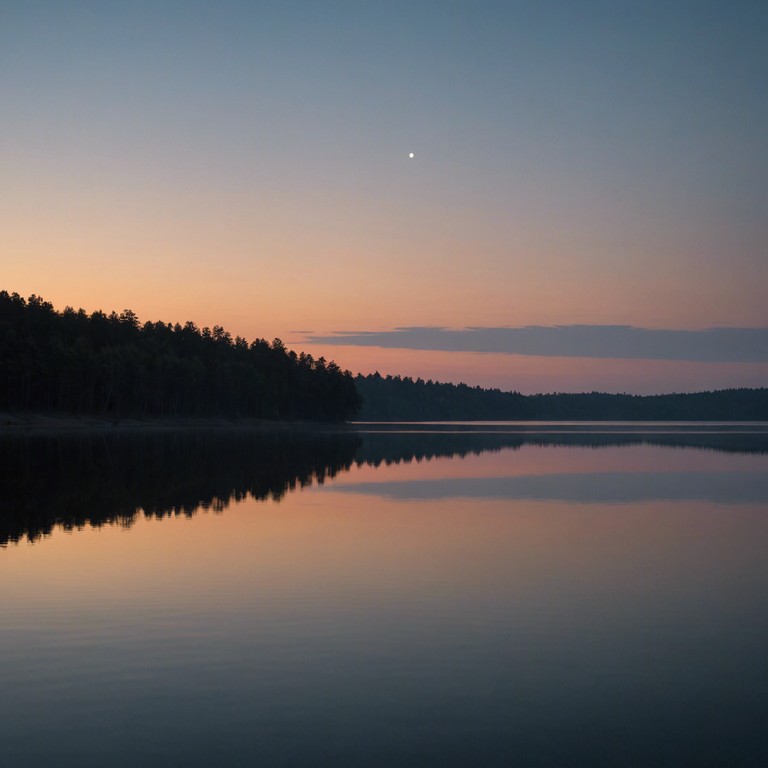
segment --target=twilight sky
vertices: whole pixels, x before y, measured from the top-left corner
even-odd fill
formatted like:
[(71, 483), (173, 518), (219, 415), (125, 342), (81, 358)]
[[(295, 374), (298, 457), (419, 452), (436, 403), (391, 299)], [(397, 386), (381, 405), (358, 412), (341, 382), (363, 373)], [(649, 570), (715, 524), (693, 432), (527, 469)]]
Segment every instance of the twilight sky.
[(768, 385), (768, 4), (762, 0), (465, 2), (145, 2), (0, 0), (0, 289), (42, 295), (56, 306), (135, 310), (142, 319), (219, 324), (247, 338), (280, 336), (288, 345), (337, 360), (344, 367), (533, 391), (580, 390), (647, 392)]

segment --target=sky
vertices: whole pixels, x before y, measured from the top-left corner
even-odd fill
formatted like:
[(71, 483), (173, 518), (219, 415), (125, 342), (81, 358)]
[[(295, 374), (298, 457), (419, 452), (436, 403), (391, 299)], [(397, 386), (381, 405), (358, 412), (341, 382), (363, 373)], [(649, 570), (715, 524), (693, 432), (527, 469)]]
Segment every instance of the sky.
[(768, 385), (768, 98), (768, 3), (695, 0), (486, 2), (152, 2), (0, 1), (0, 289), (43, 296), (58, 308), (133, 309), (142, 319), (217, 325), (250, 339), (280, 337), (290, 347), (334, 360), (353, 371), (398, 374), (529, 392), (597, 390), (644, 393)]

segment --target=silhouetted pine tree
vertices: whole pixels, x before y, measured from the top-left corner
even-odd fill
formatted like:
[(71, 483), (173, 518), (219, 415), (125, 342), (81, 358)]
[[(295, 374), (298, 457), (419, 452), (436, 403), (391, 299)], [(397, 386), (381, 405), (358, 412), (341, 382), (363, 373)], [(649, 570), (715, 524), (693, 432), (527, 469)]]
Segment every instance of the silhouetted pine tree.
[(58, 313), (50, 303), (35, 295), (25, 298), (0, 290), (0, 410), (28, 412), (41, 411), (114, 415), (251, 417), (269, 419), (341, 421), (354, 417), (361, 403), (351, 373), (331, 363), (287, 350), (280, 340), (248, 342), (240, 336), (234, 338), (220, 326), (200, 329), (190, 321), (184, 325), (159, 322), (142, 323), (130, 309), (121, 313), (87, 312), (69, 307)]

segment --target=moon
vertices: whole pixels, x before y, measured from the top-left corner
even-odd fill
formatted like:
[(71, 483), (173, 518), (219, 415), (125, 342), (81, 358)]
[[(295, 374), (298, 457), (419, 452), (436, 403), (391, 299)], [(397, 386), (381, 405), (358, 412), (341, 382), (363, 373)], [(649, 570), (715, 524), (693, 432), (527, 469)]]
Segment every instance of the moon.
[(414, 158), (414, 153), (412, 152), (409, 153), (409, 158), (412, 159)]

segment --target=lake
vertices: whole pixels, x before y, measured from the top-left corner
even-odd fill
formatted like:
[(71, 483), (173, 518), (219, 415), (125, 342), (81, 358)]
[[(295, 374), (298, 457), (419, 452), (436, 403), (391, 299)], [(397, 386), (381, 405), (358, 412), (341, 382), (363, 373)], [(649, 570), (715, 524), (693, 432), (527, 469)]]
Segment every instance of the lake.
[(100, 432), (1, 438), (0, 450), (0, 765), (18, 766), (767, 766), (768, 745), (768, 427), (757, 424), (473, 424), (360, 424), (346, 430)]

